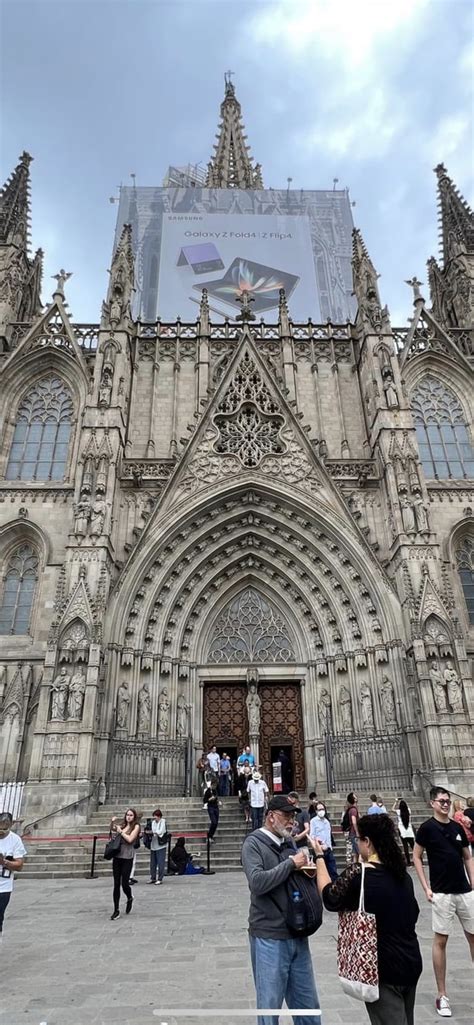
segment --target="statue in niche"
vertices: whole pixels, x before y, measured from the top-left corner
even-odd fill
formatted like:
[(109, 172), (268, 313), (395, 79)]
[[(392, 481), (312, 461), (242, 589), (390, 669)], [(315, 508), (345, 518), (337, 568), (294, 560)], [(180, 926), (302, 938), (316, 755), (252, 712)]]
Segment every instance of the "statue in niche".
[(246, 702), (250, 735), (258, 734), (260, 726), (260, 721), (261, 699), (258, 694), (257, 688), (255, 683), (251, 683), (249, 687)]
[(405, 533), (414, 533), (416, 529), (415, 524), (415, 518), (413, 506), (406, 496), (401, 499), (401, 506), (403, 526)]
[(373, 329), (377, 332), (381, 330), (383, 322), (382, 311), (380, 304), (378, 300), (376, 291), (373, 287), (369, 287), (366, 294), (366, 298), (363, 304), (364, 313), (365, 313)]
[(68, 719), (82, 719), (84, 699), (86, 687), (86, 679), (82, 669), (78, 669), (72, 676), (69, 685), (69, 689), (67, 709)]
[(177, 701), (177, 719), (176, 732), (178, 737), (185, 737), (188, 733), (188, 710), (184, 694), (179, 694)]
[(429, 526), (427, 512), (422, 496), (420, 495), (413, 501), (413, 508), (416, 521), (416, 525), (418, 532), (423, 533), (429, 532)]
[(447, 682), (444, 680), (438, 665), (437, 661), (433, 661), (429, 673), (432, 685), (436, 710), (439, 712), (448, 712), (446, 692), (447, 686)]
[(394, 724), (396, 723), (396, 717), (394, 691), (392, 682), (388, 676), (384, 675), (382, 679), (382, 683), (380, 691), (380, 697), (384, 720), (387, 725)]
[(169, 701), (167, 688), (163, 688), (159, 695), (158, 708), (158, 732), (164, 734), (168, 733), (169, 725)]
[(369, 687), (366, 683), (361, 689), (359, 698), (362, 710), (362, 724), (365, 729), (374, 729), (374, 724), (373, 709), (371, 692)]
[(138, 693), (137, 731), (140, 734), (148, 733), (150, 729), (151, 715), (151, 698), (148, 685), (146, 682)]
[(99, 537), (103, 532), (106, 510), (106, 504), (104, 500), (100, 499), (96, 499), (92, 506), (90, 521), (90, 528), (89, 530), (91, 537)]
[(53, 681), (52, 686), (52, 708), (51, 719), (57, 721), (64, 721), (66, 714), (70, 681), (70, 677), (67, 673), (65, 665), (63, 666), (59, 673)]
[(352, 713), (352, 706), (351, 697), (349, 692), (345, 685), (341, 685), (339, 692), (339, 704), (341, 712), (341, 719), (343, 731), (348, 732), (352, 731), (353, 726)]
[(91, 509), (90, 503), (86, 498), (81, 498), (79, 502), (75, 504), (74, 509), (75, 524), (74, 527), (74, 533), (77, 537), (81, 538), (86, 536), (88, 527), (88, 522), (90, 517)]
[(319, 707), (321, 730), (323, 735), (331, 733), (332, 719), (332, 707), (331, 698), (329, 692), (326, 688), (323, 688), (320, 695)]
[(462, 684), (451, 662), (447, 661), (444, 672), (444, 680), (446, 684), (448, 701), (452, 712), (464, 712), (463, 701), (463, 693)]
[(116, 717), (116, 725), (118, 729), (125, 730), (128, 728), (128, 722), (130, 698), (126, 681), (121, 683), (117, 694)]
[(104, 365), (101, 376), (99, 387), (99, 391), (98, 402), (99, 406), (106, 407), (110, 405), (113, 381), (113, 372), (109, 365)]
[(383, 388), (386, 404), (388, 409), (397, 408), (399, 405), (397, 391), (392, 377), (387, 376), (384, 381)]

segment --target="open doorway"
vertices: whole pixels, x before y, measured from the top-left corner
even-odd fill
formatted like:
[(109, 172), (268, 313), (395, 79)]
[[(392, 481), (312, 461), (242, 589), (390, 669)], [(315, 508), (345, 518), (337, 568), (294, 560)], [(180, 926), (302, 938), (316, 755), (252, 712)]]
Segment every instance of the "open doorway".
[[(274, 762), (281, 762), (282, 793), (290, 793), (294, 788), (293, 779), (294, 781), (294, 771), (293, 748), (293, 744), (273, 744), (270, 749), (272, 766)], [(269, 777), (272, 781), (272, 776)]]

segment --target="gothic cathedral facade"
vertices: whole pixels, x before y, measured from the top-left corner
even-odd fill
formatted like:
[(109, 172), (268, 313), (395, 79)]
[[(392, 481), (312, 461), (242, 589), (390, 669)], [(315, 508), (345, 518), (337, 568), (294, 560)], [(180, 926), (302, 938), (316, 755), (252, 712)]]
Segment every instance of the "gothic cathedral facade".
[[(52, 298), (43, 308), (40, 299), (42, 252), (30, 257), (28, 242), (30, 156), (24, 152), (0, 197), (0, 780), (25, 780), (26, 815), (38, 815), (86, 797), (95, 781), (134, 787), (154, 778), (157, 786), (183, 793), (192, 785), (189, 769), (209, 743), (235, 751), (251, 738), (267, 778), (282, 746), (292, 762), (294, 786), (302, 788), (376, 784), (388, 767), (405, 787), (436, 779), (464, 794), (474, 791), (474, 432), (474, 218), (442, 164), (436, 170), (444, 257), (428, 262), (431, 303), (416, 278), (412, 280), (414, 309), (408, 328), (394, 327), (378, 290), (377, 275), (359, 229), (353, 232), (352, 274), (358, 314), (347, 324), (292, 322), (283, 290), (274, 322), (256, 321), (247, 292), (241, 294), (239, 316), (214, 324), (205, 291), (194, 322), (143, 323), (131, 314), (134, 266), (131, 226), (125, 225), (113, 255), (108, 292), (98, 325), (72, 323), (65, 296), (68, 274), (60, 271)], [(263, 188), (260, 166), (251, 163), (233, 87), (227, 82), (219, 140), (205, 183), (212, 188)]]

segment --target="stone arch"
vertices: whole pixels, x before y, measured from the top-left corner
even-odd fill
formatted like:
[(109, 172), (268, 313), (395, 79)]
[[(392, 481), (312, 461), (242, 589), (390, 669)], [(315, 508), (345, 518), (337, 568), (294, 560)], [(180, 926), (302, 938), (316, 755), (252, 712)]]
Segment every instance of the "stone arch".
[[(453, 580), (455, 593), (458, 598), (458, 607), (463, 610), (464, 616), (470, 629), (474, 629), (474, 594), (470, 589), (474, 580), (474, 517), (470, 517), (455, 525), (448, 539), (448, 553), (453, 573)], [(467, 576), (471, 572), (471, 581)]]
[(49, 559), (49, 544), (42, 530), (36, 525), (24, 520), (16, 520), (0, 528), (0, 605), (3, 604), (4, 592), (4, 583), (8, 569), (17, 552), (18, 553), (27, 545), (37, 560), (37, 567), (28, 623), (28, 629), (23, 633), (17, 634), (18, 638), (35, 636), (35, 626), (40, 597), (42, 570)]

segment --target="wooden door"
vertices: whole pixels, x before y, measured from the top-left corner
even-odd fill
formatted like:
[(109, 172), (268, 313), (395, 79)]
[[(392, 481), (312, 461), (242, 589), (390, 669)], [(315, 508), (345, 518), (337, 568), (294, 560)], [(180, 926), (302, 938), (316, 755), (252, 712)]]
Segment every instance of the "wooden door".
[(296, 683), (260, 684), (259, 692), (262, 702), (260, 732), (260, 762), (264, 776), (270, 788), (272, 780), (271, 747), (291, 747), (292, 757), (293, 787), (303, 793), (306, 786), (304, 756), (304, 740), (300, 685)]
[(239, 754), (243, 747), (248, 741), (248, 730), (247, 713), (245, 701), (247, 692), (244, 684), (205, 684), (204, 689), (203, 716), (203, 742), (205, 755), (214, 744), (219, 747), (236, 747)]

